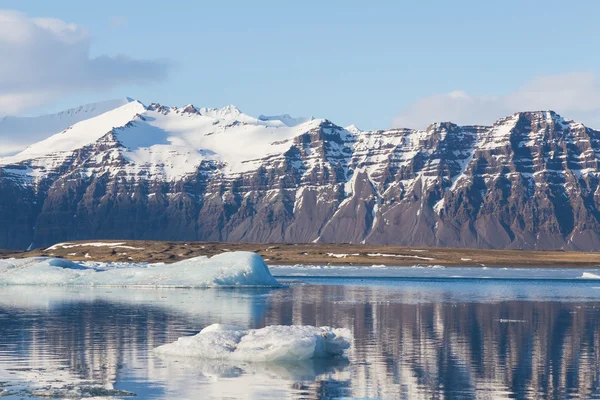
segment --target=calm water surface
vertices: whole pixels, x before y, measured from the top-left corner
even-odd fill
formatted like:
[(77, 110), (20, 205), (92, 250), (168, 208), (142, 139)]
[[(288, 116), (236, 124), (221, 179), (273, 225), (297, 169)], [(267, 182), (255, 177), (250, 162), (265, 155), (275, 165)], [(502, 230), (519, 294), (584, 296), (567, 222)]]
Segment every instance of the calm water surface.
[[(9, 398), (76, 397), (96, 395), (124, 398), (129, 391), (141, 399), (278, 398), (304, 399), (335, 398), (427, 399), (576, 398), (581, 399), (600, 398), (600, 293), (600, 282), (548, 280), (518, 281), (474, 279), (293, 278), (288, 288), (271, 290), (220, 290), (0, 287), (0, 394)], [(355, 339), (347, 361), (312, 362), (289, 365), (234, 363), (159, 358), (150, 351), (155, 347), (195, 333), (207, 325), (219, 322), (251, 327), (279, 324), (327, 325), (352, 329)]]

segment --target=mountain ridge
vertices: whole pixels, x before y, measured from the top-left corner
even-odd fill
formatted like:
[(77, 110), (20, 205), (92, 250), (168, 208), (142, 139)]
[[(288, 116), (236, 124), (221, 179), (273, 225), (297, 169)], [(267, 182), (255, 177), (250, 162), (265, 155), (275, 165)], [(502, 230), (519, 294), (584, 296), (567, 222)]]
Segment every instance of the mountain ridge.
[(30, 117), (8, 116), (0, 117), (0, 157), (17, 153), (22, 150), (28, 145), (44, 139), (50, 135), (59, 132), (80, 121), (94, 117), (135, 100), (128, 97), (124, 98), (108, 100), (99, 102), (86, 104), (81, 106), (72, 108), (56, 113)]
[(78, 123), (14, 156), (0, 159), (0, 247), (17, 248), (46, 245), (68, 240), (101, 238), (159, 240), (206, 240), (256, 242), (338, 242), (378, 244), (499, 248), (594, 250), (600, 248), (600, 133), (550, 111), (519, 112), (502, 118), (490, 126), (460, 126), (447, 122), (435, 123), (423, 130), (401, 128), (366, 132), (350, 125), (347, 130), (326, 119), (294, 118), (287, 115), (252, 118), (231, 105), (220, 109), (198, 108), (190, 104), (180, 108), (132, 101), (122, 106)]

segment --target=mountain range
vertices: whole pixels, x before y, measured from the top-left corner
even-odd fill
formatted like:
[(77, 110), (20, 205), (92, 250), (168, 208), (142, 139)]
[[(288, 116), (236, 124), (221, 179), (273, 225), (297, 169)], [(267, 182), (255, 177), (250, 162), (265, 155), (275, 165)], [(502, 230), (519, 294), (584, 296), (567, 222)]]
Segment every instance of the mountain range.
[(402, 129), (363, 131), (353, 126), (343, 128), (326, 119), (294, 118), (288, 115), (250, 117), (232, 105), (222, 108), (170, 107), (155, 103), (147, 105), (129, 98), (84, 106), (53, 115), (33, 118), (0, 118), (0, 248), (22, 249), (81, 239), (122, 239), (204, 241), (353, 243), (517, 249), (600, 250), (600, 132), (549, 111), (519, 112), (501, 119), (490, 126), (459, 126), (449, 122), (434, 123), (424, 130)]

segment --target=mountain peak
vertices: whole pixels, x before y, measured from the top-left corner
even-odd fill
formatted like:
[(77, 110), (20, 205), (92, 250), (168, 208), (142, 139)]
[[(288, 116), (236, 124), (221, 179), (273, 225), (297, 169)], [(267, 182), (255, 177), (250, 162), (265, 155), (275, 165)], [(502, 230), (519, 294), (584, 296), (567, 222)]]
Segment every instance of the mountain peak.
[[(80, 114), (88, 114), (88, 118), (92, 117), (122, 106), (137, 100), (127, 97), (123, 98), (120, 98), (85, 104), (80, 106), (71, 108), (54, 114), (48, 114), (41, 117), (56, 116), (54, 117), (63, 118), (69, 115)], [(35, 118), (41, 118), (39, 117), (32, 117)]]
[(429, 125), (426, 129), (427, 132), (431, 131), (446, 130), (450, 130), (454, 129), (458, 127), (458, 125), (454, 123), (446, 121), (447, 122), (436, 122)]
[(198, 110), (200, 115), (211, 117), (217, 119), (224, 119), (226, 120), (235, 119), (243, 114), (235, 105), (230, 105), (220, 108), (207, 108), (205, 107)]
[(0, 119), (0, 157), (4, 156), (13, 155), (23, 150), (28, 146), (43, 140), (47, 138), (51, 135), (62, 131), (79, 122), (93, 118), (105, 113), (119, 108), (131, 103), (139, 101), (126, 97), (91, 103), (72, 108), (53, 114), (49, 114), (32, 117), (20, 117), (10, 116)]
[(181, 109), (179, 110), (183, 113), (195, 114), (199, 114), (199, 110), (192, 104), (189, 104), (187, 105)]
[(292, 127), (306, 123), (314, 120), (314, 117), (310, 116), (311, 117), (293, 117), (288, 114), (284, 114), (272, 116), (261, 115), (258, 118), (259, 121), (278, 121), (287, 126)]
[(344, 128), (346, 130), (354, 134), (358, 134), (363, 132), (361, 129), (356, 126), (357, 125), (352, 124)]
[(513, 114), (509, 117), (522, 117), (538, 119), (555, 120), (560, 121), (564, 119), (556, 112), (552, 110), (533, 110), (531, 111), (520, 111)]
[(573, 124), (583, 126), (583, 124), (571, 120), (567, 120), (560, 115), (556, 112), (552, 110), (538, 110), (534, 111), (523, 111), (515, 113), (498, 121), (498, 122), (507, 121), (519, 121), (524, 120), (529, 121), (532, 123), (551, 125), (557, 124), (563, 126), (568, 126)]

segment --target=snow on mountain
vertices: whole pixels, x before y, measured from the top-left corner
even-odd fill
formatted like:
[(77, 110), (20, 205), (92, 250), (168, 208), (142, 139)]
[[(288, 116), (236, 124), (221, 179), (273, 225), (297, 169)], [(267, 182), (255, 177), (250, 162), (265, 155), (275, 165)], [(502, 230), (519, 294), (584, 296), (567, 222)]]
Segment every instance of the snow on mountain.
[(269, 116), (261, 115), (257, 118), (261, 121), (276, 121), (280, 122), (284, 125), (291, 127), (299, 125), (314, 120), (313, 116), (309, 117), (300, 117), (294, 118), (287, 114), (283, 114), (281, 115), (273, 116)]
[(16, 117), (12, 116), (0, 117), (0, 156), (5, 156), (15, 154), (25, 148), (29, 145), (45, 139), (49, 136), (65, 129), (78, 122), (97, 116), (106, 112), (122, 106), (132, 101), (130, 98), (111, 100), (89, 104), (63, 111), (58, 113), (34, 117)]
[[(287, 126), (279, 119), (257, 119), (244, 114), (234, 106), (227, 106), (220, 109), (212, 108), (197, 108), (191, 105), (179, 108), (167, 107), (154, 103), (147, 107), (137, 101), (132, 101), (105, 113), (77, 123), (61, 132), (30, 146), (18, 154), (0, 159), (0, 165), (15, 164), (30, 160), (39, 168), (55, 167), (57, 159), (61, 160), (86, 146), (95, 143), (110, 132), (122, 148), (118, 152), (129, 161), (121, 170), (125, 170), (128, 176), (139, 176), (144, 170), (149, 175), (170, 181), (176, 180), (195, 172), (203, 160), (220, 162), (225, 165), (224, 172), (239, 173), (257, 168), (264, 157), (270, 154), (280, 154), (291, 146), (290, 139), (320, 124), (321, 120), (286, 117)], [(31, 171), (32, 176), (39, 174), (39, 170)], [(46, 158), (46, 163), (38, 161)]]
[(346, 130), (354, 134), (358, 134), (362, 132), (364, 132), (355, 125), (353, 124), (344, 128), (346, 129)]
[[(200, 109), (198, 113), (183, 114), (180, 109), (164, 112), (148, 110), (130, 126), (118, 132), (117, 137), (129, 151), (126, 156), (139, 164), (168, 164), (173, 172), (170, 177), (175, 178), (179, 176), (176, 172), (186, 173), (193, 172), (201, 160), (212, 160), (226, 164), (225, 171), (231, 173), (238, 173), (258, 168), (259, 160), (270, 154), (280, 154), (291, 147), (291, 139), (319, 124), (320, 120), (310, 120), (303, 124), (291, 126), (276, 124), (247, 116), (234, 107), (230, 106), (221, 109)], [(138, 139), (147, 136), (150, 131), (160, 136), (156, 145), (146, 146), (139, 144)]]
[(122, 106), (77, 123), (58, 133), (28, 147), (23, 151), (13, 156), (2, 158), (0, 160), (0, 164), (12, 164), (49, 155), (54, 155), (65, 152), (73, 151), (95, 142), (114, 128), (123, 126), (135, 118), (138, 113), (143, 113), (145, 108), (141, 103), (134, 101)]
[(214, 240), (269, 242), (331, 242), (507, 248), (600, 249), (600, 133), (550, 111), (522, 112), (501, 119), (491, 126), (459, 126), (448, 122), (431, 124), (426, 130), (399, 129), (363, 131), (353, 126), (342, 128), (325, 119), (294, 118), (287, 115), (253, 118), (231, 105), (223, 108), (169, 107), (154, 103), (147, 107), (135, 100), (97, 116), (77, 123), (13, 156), (0, 158), (0, 246), (25, 248), (31, 244), (51, 244), (59, 240), (108, 238), (125, 239)]

